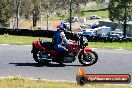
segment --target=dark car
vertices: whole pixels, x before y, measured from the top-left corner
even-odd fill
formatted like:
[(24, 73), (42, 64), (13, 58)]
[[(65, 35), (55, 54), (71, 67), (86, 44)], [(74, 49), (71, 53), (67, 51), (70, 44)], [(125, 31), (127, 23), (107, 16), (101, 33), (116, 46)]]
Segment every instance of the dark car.
[(95, 23), (91, 23), (93, 24), (85, 24), (88, 29), (88, 27), (93, 29), (95, 28), (98, 28), (99, 24)]
[(116, 33), (112, 31), (112, 32), (109, 33), (108, 36), (112, 41), (119, 41), (123, 40), (123, 34), (121, 33)]
[(113, 31), (111, 31), (108, 35), (108, 37), (115, 38), (123, 38), (123, 34), (119, 32), (119, 34), (117, 31), (117, 33)]
[(94, 31), (85, 31), (81, 34), (85, 36), (85, 37), (90, 36), (96, 36), (96, 32)]

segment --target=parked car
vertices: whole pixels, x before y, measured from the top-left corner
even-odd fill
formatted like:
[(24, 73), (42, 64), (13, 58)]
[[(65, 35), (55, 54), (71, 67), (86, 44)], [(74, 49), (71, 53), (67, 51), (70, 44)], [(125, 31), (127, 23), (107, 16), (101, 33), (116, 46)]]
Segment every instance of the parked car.
[(85, 33), (86, 29), (80, 29), (76, 32), (74, 33), (79, 34), (83, 34), (84, 31)]
[(91, 14), (90, 19), (100, 19), (102, 18), (96, 15), (92, 15)]
[(87, 28), (85, 24), (81, 24), (83, 25), (80, 25), (81, 30), (82, 29), (86, 29)]
[(111, 32), (111, 28), (109, 27), (103, 26), (101, 27), (95, 28), (97, 31), (97, 36), (103, 37), (107, 37), (109, 35), (107, 34)]
[(118, 32), (118, 33), (114, 31), (111, 31), (108, 35), (108, 37), (115, 39), (123, 38), (123, 33), (122, 32)]
[(81, 34), (85, 36), (85, 37), (90, 36), (95, 36), (96, 34), (94, 32), (90, 31), (86, 31)]
[(92, 29), (85, 29), (87, 30), (83, 30), (82, 35), (87, 36), (85, 37), (90, 36), (96, 36), (96, 30)]
[(85, 25), (93, 29), (96, 28), (98, 28), (99, 24), (97, 23), (90, 23), (92, 24), (87, 24)]
[(91, 23), (89, 24), (83, 24), (79, 26), (84, 29), (85, 29), (89, 28), (87, 29), (93, 28), (91, 29), (98, 28), (99, 24), (97, 23)]
[(86, 22), (87, 19), (85, 17), (81, 17), (80, 16), (79, 21), (82, 23)]
[[(79, 21), (79, 17), (71, 17), (71, 21), (72, 23), (77, 22)], [(70, 22), (70, 17), (66, 20), (69, 22)]]

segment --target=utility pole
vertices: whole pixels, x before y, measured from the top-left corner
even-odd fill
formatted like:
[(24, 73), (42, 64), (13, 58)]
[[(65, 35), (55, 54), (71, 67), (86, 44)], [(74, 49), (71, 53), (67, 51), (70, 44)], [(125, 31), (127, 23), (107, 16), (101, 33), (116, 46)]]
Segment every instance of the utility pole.
[(47, 21), (47, 30), (49, 30), (49, 17), (48, 12), (49, 14), (48, 10), (49, 12), (48, 8), (49, 10), (49, 2), (47, 0), (47, 17), (46, 15)]
[(70, 22), (70, 30), (72, 33), (72, 0), (68, 0), (70, 1), (70, 14), (69, 12), (70, 16), (70, 20), (69, 18)]
[(126, 3), (127, 5), (126, 1), (127, 0), (125, 0), (124, 7), (125, 12), (124, 13), (124, 19), (123, 28), (124, 26), (123, 34), (124, 38), (126, 38), (126, 34), (127, 22), (127, 8)]
[(39, 1), (40, 9), (40, 27), (42, 30), (42, 17), (43, 13), (42, 6), (42, 1), (41, 0)]
[(49, 23), (48, 18), (49, 20), (49, 15), (47, 13), (47, 30), (49, 30)]
[(18, 29), (19, 25), (19, 12), (20, 0), (16, 0), (16, 29)]

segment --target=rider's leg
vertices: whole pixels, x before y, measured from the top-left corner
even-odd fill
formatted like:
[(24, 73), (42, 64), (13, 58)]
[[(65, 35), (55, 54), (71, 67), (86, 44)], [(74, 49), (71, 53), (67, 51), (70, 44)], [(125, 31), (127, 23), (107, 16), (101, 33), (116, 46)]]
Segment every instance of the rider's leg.
[(63, 57), (67, 55), (68, 55), (68, 48), (67, 50), (64, 46), (60, 45), (56, 45), (55, 47), (54, 45), (54, 49), (59, 52), (60, 52), (61, 56)]
[(64, 56), (68, 55), (68, 49), (67, 49), (63, 46), (62, 45), (58, 45), (58, 49), (61, 54), (62, 52), (63, 57)]

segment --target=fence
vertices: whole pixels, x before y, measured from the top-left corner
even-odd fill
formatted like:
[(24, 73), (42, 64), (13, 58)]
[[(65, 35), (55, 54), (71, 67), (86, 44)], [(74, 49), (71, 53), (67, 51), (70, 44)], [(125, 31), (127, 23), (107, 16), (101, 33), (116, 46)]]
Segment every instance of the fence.
[[(54, 35), (56, 31), (48, 30), (36, 30), (22, 29), (12, 29), (0, 28), (0, 35), (6, 34), (13, 35), (22, 36), (26, 36), (41, 37), (47, 37), (52, 38)], [(128, 41), (132, 41), (132, 38), (116, 38), (106, 37), (92, 36), (87, 36), (88, 41), (91, 42), (119, 42)], [(68, 39), (70, 39), (77, 40), (78, 38), (76, 34), (74, 34), (67, 32), (66, 35)]]

